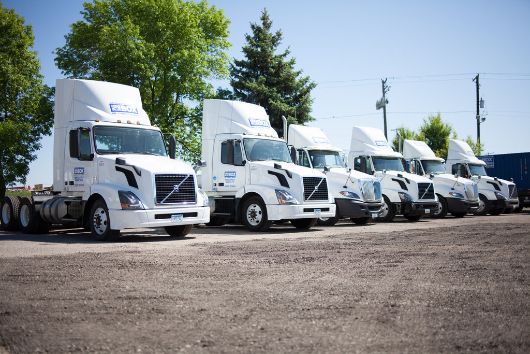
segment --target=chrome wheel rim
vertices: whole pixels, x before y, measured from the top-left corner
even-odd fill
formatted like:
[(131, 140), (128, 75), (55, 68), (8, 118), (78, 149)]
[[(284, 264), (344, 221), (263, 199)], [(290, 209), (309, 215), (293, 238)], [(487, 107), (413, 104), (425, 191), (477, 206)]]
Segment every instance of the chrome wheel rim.
[(101, 235), (105, 233), (107, 229), (108, 225), (108, 216), (106, 212), (103, 207), (98, 207), (95, 211), (93, 217), (93, 223), (94, 231), (99, 235)]
[(20, 222), (23, 227), (27, 227), (29, 225), (30, 219), (30, 210), (28, 206), (26, 205), (22, 205), (22, 206), (20, 209), (19, 214)]
[(263, 217), (263, 213), (261, 207), (257, 204), (251, 204), (247, 209), (246, 216), (248, 223), (253, 226), (258, 226), (261, 222)]
[(4, 203), (3, 207), (2, 205), (2, 222), (3, 224), (7, 224), (10, 221), (11, 217), (11, 210), (8, 204), (7, 203)]

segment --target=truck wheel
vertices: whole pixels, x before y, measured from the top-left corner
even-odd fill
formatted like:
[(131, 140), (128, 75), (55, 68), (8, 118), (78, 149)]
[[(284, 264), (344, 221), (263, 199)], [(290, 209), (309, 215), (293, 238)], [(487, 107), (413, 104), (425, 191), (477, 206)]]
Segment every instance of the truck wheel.
[(364, 225), (372, 221), (372, 218), (370, 217), (363, 217), (361, 218), (351, 218), (350, 220), (356, 224), (359, 225)]
[(266, 207), (264, 203), (260, 197), (251, 197), (244, 203), (242, 211), (243, 224), (251, 231), (257, 231), (255, 232), (266, 231), (272, 225), (272, 221), (269, 221), (268, 219)]
[(404, 215), (407, 220), (411, 222), (416, 222), (422, 219), (423, 217), (423, 215)]
[(92, 206), (90, 214), (90, 225), (92, 234), (96, 240), (101, 241), (116, 241), (120, 234), (120, 230), (112, 230), (107, 206), (104, 200), (101, 198), (96, 200)]
[(45, 222), (41, 218), (38, 212), (36, 212), (34, 204), (31, 199), (27, 198), (22, 198), (21, 202), (18, 221), (20, 230), (27, 234), (33, 234), (38, 233), (41, 229), (41, 222)]
[(7, 231), (14, 231), (18, 229), (19, 205), (19, 198), (11, 196), (6, 196), (3, 200), (1, 206), (1, 229)]
[(310, 218), (308, 219), (295, 219), (291, 220), (291, 224), (297, 228), (298, 229), (309, 229), (314, 226), (317, 222), (318, 219), (316, 218)]
[(479, 195), (479, 204), (478, 208), (475, 212), (475, 215), (483, 216), (489, 213), (491, 207), (491, 203), (490, 202), (483, 194)]
[(500, 208), (498, 209), (490, 209), (490, 215), (496, 216), (502, 214), (505, 210), (505, 208)]
[(192, 230), (193, 226), (193, 224), (188, 224), (190, 225), (170, 226), (164, 227), (165, 231), (172, 237), (183, 237), (187, 235)]
[(451, 212), (451, 216), (452, 215), (457, 218), (462, 218), (468, 213), (464, 212)]
[(438, 197), (438, 209), (431, 215), (435, 218), (443, 218), (447, 215), (448, 209), (447, 202), (444, 197), (440, 196), (442, 195), (437, 195)]
[(318, 218), (316, 222), (316, 224), (320, 225), (321, 226), (332, 226), (336, 224), (339, 220), (340, 219), (338, 207), (336, 207), (336, 213), (334, 217), (326, 218)]
[(393, 205), (386, 196), (383, 195), (383, 204), (380, 212), (378, 218), (377, 216), (376, 221), (388, 222), (393, 220), (395, 215)]
[(222, 226), (229, 222), (230, 220), (229, 218), (225, 218), (213, 216), (210, 217), (210, 222), (209, 222), (204, 225), (209, 226)]

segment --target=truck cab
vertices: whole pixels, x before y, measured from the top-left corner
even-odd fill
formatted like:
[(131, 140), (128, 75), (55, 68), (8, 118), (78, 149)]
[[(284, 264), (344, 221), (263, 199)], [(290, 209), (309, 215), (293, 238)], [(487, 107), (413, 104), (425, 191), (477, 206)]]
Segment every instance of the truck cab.
[(348, 163), (354, 170), (377, 176), (381, 184), (383, 199), (383, 209), (378, 216), (379, 221), (392, 221), (396, 215), (402, 215), (410, 221), (418, 221), (425, 215), (431, 215), (438, 209), (438, 203), (433, 182), (428, 178), (405, 172), (405, 162), (402, 155), (391, 148), (381, 130), (369, 127), (353, 127), (350, 151), (348, 157)]
[(208, 222), (210, 212), (206, 195), (199, 190), (194, 170), (190, 165), (176, 159), (174, 137), (168, 153), (160, 128), (150, 125), (149, 117), (143, 109), (139, 90), (133, 87), (107, 82), (87, 80), (59, 79), (56, 84), (55, 116), (54, 123), (53, 189), (51, 193), (36, 193), (30, 201), (25, 201), (20, 205), (19, 221), (21, 229), (28, 233), (38, 232), (44, 225), (61, 224), (78, 225), (90, 230), (97, 240), (116, 240), (121, 229), (138, 228), (164, 228), (169, 235), (181, 237), (189, 233), (193, 225)]
[(479, 206), (474, 214), (483, 215), (489, 214), (494, 215), (499, 215), (507, 209), (513, 210), (519, 206), (519, 202), (516, 185), (512, 182), (497, 178), (488, 176), (485, 169), (486, 163), (475, 156), (472, 150), (466, 142), (454, 139), (450, 139), (449, 144), (448, 156), (446, 164), (446, 172), (457, 176), (471, 179), (477, 184), (479, 196)]
[(298, 165), (318, 170), (324, 172), (328, 180), (329, 188), (334, 198), (336, 206), (336, 215), (331, 218), (319, 218), (317, 222), (320, 225), (333, 225), (341, 218), (350, 218), (355, 224), (364, 224), (377, 217), (382, 208), (381, 184), (376, 177), (351, 169), (346, 168), (342, 158), (343, 150), (331, 146), (329, 139), (320, 128), (297, 125), (290, 125), (288, 129), (288, 143), (295, 150), (296, 160)]
[(335, 217), (335, 205), (331, 194), (328, 189), (328, 182), (324, 173), (294, 164), (285, 141), (279, 138), (275, 130), (271, 127), (269, 119), (263, 107), (242, 102), (222, 100), (205, 100), (203, 114), (202, 159), (207, 164), (201, 167), (200, 176), (201, 188), (207, 193), (211, 209), (211, 218), (210, 225), (218, 226), (230, 221), (241, 222), (251, 231), (266, 231), (274, 222), (289, 221), (297, 228), (306, 229), (314, 225), (318, 217)]
[(423, 141), (417, 141), (406, 139), (403, 145), (403, 155), (407, 163), (409, 172), (422, 176), (427, 177), (433, 181), (438, 201), (439, 208), (433, 215), (433, 217), (442, 218), (449, 212), (456, 217), (463, 217), (469, 212), (475, 212), (478, 208), (479, 204), (478, 199), (478, 186), (472, 180), (446, 173), (444, 163), (444, 159), (437, 157), (427, 144)]

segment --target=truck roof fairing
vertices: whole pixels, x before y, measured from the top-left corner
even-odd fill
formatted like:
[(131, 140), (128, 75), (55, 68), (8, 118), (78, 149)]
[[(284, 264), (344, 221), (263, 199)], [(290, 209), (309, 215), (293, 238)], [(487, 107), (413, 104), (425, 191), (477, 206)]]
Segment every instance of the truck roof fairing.
[(243, 102), (213, 99), (204, 100), (203, 115), (203, 139), (214, 139), (216, 134), (241, 134), (245, 133), (251, 135), (265, 135), (271, 137), (278, 138), (278, 134), (271, 126), (268, 115), (263, 107), (253, 104)]
[(405, 138), (403, 146), (403, 155), (406, 160), (414, 159), (433, 160), (443, 162), (445, 159), (437, 157), (436, 156), (429, 146), (423, 141), (419, 141), (406, 139)]
[(486, 163), (475, 156), (474, 153), (470, 147), (466, 142), (460, 140), (450, 139), (448, 153), (447, 162), (452, 164), (453, 163), (459, 163), (459, 162), (476, 164), (479, 165), (486, 165)]
[(368, 127), (361, 127), (355, 126), (352, 131), (352, 137), (350, 150), (350, 154), (354, 153), (375, 156), (402, 157), (402, 154), (394, 151), (387, 141), (382, 131), (376, 128)]
[(337, 148), (333, 148), (328, 138), (320, 128), (292, 124), (289, 126), (288, 137), (288, 143), (296, 148), (296, 149), (305, 148), (342, 151), (343, 150)]
[(147, 113), (143, 109), (139, 90), (133, 87), (109, 82), (88, 80), (68, 79), (57, 79), (56, 84), (55, 117), (55, 128), (63, 128), (67, 126), (68, 122), (75, 121), (93, 121), (97, 120), (104, 122), (131, 121), (132, 124), (145, 125), (151, 126)]

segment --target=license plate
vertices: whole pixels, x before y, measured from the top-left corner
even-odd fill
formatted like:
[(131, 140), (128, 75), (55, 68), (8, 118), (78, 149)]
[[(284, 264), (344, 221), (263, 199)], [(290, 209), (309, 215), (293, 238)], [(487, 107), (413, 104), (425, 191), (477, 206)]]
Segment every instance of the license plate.
[(430, 213), (430, 209), (425, 209), (425, 214), (429, 214)]
[(378, 213), (372, 213), (372, 218), (377, 218), (378, 217)]
[(315, 215), (320, 215), (321, 213), (321, 209), (315, 209), (314, 212)]
[(174, 222), (179, 222), (183, 221), (183, 215), (181, 214), (177, 215), (172, 215), (171, 217), (171, 221)]

